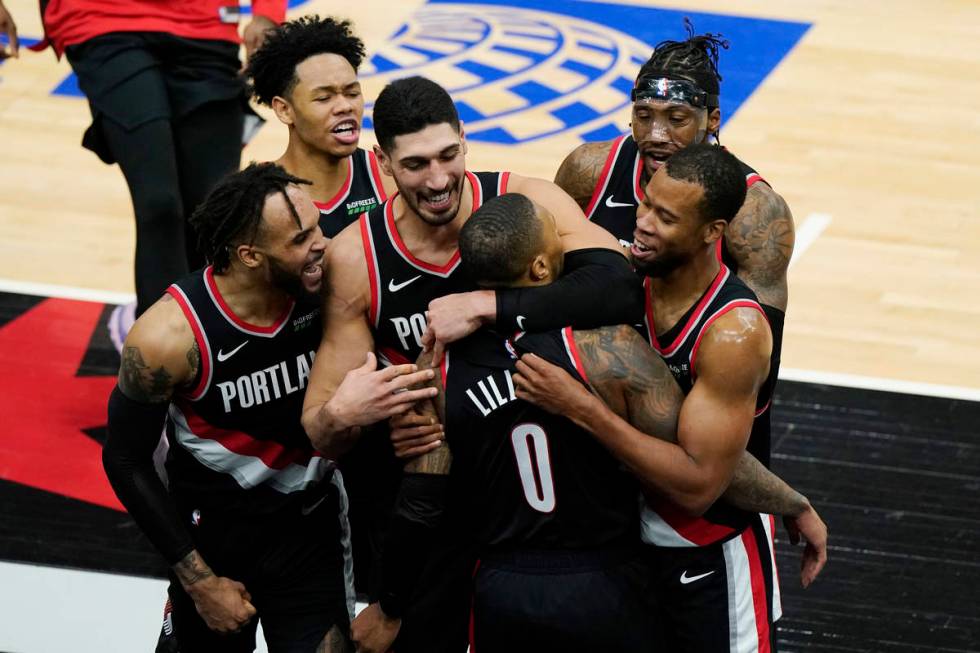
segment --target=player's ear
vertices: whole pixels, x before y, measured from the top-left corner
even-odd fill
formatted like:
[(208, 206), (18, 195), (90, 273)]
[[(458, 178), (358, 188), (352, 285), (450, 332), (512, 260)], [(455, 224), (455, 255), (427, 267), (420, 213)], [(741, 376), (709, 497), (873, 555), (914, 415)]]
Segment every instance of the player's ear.
[(715, 108), (710, 110), (707, 123), (707, 133), (710, 135), (717, 135), (720, 128), (721, 115), (720, 108)]
[(545, 254), (537, 254), (530, 264), (529, 274), (530, 280), (536, 284), (548, 281), (550, 281), (552, 276), (550, 267)]
[(294, 116), (293, 109), (289, 102), (280, 96), (275, 96), (272, 100), (271, 107), (279, 121), (287, 125), (292, 125), (294, 122)]
[(713, 243), (722, 238), (724, 234), (728, 224), (725, 220), (717, 219), (708, 222), (703, 226), (704, 231), (703, 232), (704, 242), (707, 244)]
[(393, 176), (392, 173), (391, 160), (382, 148), (377, 144), (373, 146), (373, 150), (381, 168), (384, 174), (390, 177)]
[(255, 269), (261, 266), (265, 257), (254, 245), (246, 244), (241, 244), (236, 247), (235, 253), (239, 261), (248, 268)]
[(464, 123), (461, 119), (459, 122), (459, 132), (460, 140), (462, 147), (462, 153), (465, 155), (467, 152), (468, 147), (467, 146), (464, 125)]

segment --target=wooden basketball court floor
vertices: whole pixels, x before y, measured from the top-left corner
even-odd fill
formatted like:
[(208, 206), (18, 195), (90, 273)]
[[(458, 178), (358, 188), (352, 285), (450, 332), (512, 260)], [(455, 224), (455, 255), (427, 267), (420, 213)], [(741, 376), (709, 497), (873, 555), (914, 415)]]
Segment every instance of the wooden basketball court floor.
[[(802, 592), (795, 571), (799, 556), (782, 540), (779, 553), (784, 607), (778, 638), (783, 651), (980, 651), (980, 426), (980, 185), (980, 5), (971, 1), (786, 2), (691, 0), (668, 3), (616, 1), (620, 4), (810, 23), (810, 28), (722, 128), (725, 145), (760, 171), (792, 206), (797, 224), (797, 253), (790, 271), (790, 295), (773, 445), (775, 470), (810, 496), (831, 527), (830, 563), (815, 587)], [(45, 581), (59, 566), (159, 578), (160, 564), (100, 480), (97, 457), (104, 419), (103, 398), (118, 361), (104, 332), (109, 306), (131, 298), (132, 216), (123, 178), (78, 145), (89, 118), (84, 100), (50, 94), (70, 71), (49, 54), (22, 52), (21, 59), (0, 64), (0, 397), (0, 561), (0, 595), (0, 650), (33, 653), (50, 650), (136, 650), (153, 645), (154, 630), (124, 643), (112, 637), (113, 622), (139, 618), (124, 586), (83, 580)], [(468, 156), (471, 169), (505, 169), (550, 178), (564, 154), (581, 141), (570, 134), (510, 146), (474, 141)], [(371, 50), (376, 51), (423, 2), (364, 0), (344, 7), (318, 0), (295, 7), (291, 16), (316, 11), (350, 16)], [(270, 121), (245, 151), (243, 161), (275, 159), (283, 148), (284, 132)], [(7, 0), (24, 38), (40, 36), (36, 2)], [(76, 402), (65, 415), (46, 409), (48, 393), (70, 393)], [(13, 469), (36, 473), (42, 482), (17, 476)], [(26, 591), (33, 578), (47, 591)], [(380, 90), (366, 79), (367, 97)]]

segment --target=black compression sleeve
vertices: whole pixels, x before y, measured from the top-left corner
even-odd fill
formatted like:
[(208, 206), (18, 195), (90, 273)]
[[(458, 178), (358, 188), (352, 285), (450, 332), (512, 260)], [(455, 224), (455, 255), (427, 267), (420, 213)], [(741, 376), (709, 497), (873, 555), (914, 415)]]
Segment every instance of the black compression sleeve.
[(407, 600), (412, 594), (431, 547), (434, 531), (439, 522), (445, 504), (448, 479), (446, 475), (415, 473), (406, 473), (403, 477), (395, 507), (385, 540), (382, 558), (382, 580), (379, 602), (382, 609), (387, 616), (398, 619), (402, 616)]
[(181, 525), (173, 502), (154, 468), (152, 457), (160, 438), (168, 404), (147, 404), (130, 399), (116, 386), (110, 396), (108, 406), (108, 436), (103, 451), (103, 465), (107, 476), (117, 496), (150, 541), (164, 556), (170, 566), (183, 559), (194, 547), (189, 534)]
[(643, 289), (638, 277), (624, 256), (608, 249), (590, 248), (566, 253), (564, 259), (564, 271), (561, 278), (547, 286), (501, 289), (496, 290), (497, 306), (497, 327), (501, 332), (526, 331), (540, 331), (561, 328), (570, 325), (580, 329), (588, 329), (608, 325), (639, 323), (642, 319), (643, 305)]

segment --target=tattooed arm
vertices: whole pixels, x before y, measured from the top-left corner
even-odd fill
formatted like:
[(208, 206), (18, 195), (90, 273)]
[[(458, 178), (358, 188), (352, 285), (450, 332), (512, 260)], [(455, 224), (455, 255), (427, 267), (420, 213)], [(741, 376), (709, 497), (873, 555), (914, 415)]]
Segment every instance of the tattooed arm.
[(784, 199), (764, 183), (756, 183), (749, 189), (743, 206), (726, 230), (725, 238), (728, 251), (738, 263), (738, 275), (756, 294), (760, 302), (785, 311), (788, 303), (787, 272), (794, 245), (795, 234), (792, 214)]
[(575, 148), (564, 160), (557, 171), (554, 182), (576, 201), (583, 211), (587, 209), (599, 180), (613, 141), (585, 143)]
[(169, 295), (165, 295), (134, 324), (124, 344), (117, 386), (110, 397), (108, 408), (108, 436), (103, 452), (103, 464), (108, 478), (120, 500), (151, 542), (163, 554), (209, 627), (219, 632), (234, 632), (248, 622), (256, 612), (242, 583), (215, 575), (197, 552), (169, 494), (154, 469), (152, 457), (159, 440), (168, 407), (175, 390), (192, 382), (200, 366), (200, 352), (190, 328), (177, 304)]

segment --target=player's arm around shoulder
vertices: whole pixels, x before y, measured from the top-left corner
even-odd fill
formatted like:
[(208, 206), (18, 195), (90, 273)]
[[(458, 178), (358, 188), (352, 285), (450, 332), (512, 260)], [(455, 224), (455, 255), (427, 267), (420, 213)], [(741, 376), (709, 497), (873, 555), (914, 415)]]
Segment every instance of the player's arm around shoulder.
[(176, 389), (193, 381), (201, 365), (201, 353), (190, 325), (177, 302), (171, 295), (167, 294), (151, 306), (134, 324), (123, 345), (118, 381), (119, 388), (128, 398), (145, 403), (156, 403), (169, 402)]
[(613, 250), (625, 256), (623, 249), (613, 235), (601, 227), (587, 220), (581, 208), (566, 191), (554, 183), (546, 180), (530, 177), (524, 177), (512, 174), (508, 186), (508, 192), (521, 193), (548, 210), (553, 216), (566, 253), (580, 249), (593, 248), (601, 248)]
[(575, 200), (575, 201), (584, 212), (589, 205), (612, 147), (614, 141), (584, 143), (576, 147), (562, 162), (556, 174), (554, 182)]
[(788, 302), (787, 272), (794, 248), (795, 234), (793, 218), (790, 208), (783, 198), (765, 183), (756, 183), (748, 189), (745, 202), (726, 230), (727, 248), (739, 265), (738, 275), (756, 294), (761, 303), (785, 310)]

